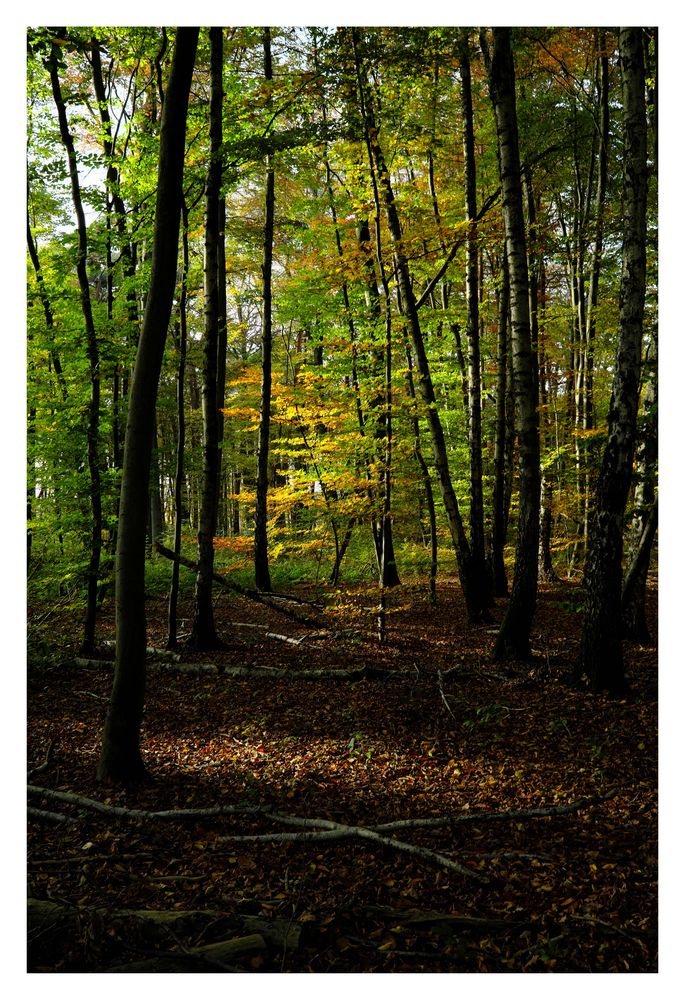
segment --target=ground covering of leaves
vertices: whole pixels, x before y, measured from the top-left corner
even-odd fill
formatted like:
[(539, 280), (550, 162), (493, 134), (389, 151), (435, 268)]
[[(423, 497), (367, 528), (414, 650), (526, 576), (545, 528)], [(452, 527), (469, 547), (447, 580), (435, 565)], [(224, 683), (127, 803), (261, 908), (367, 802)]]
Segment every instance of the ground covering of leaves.
[[(363, 665), (386, 668), (391, 674), (351, 681), (185, 674), (163, 667), (149, 669), (142, 747), (151, 782), (126, 790), (104, 787), (94, 778), (112, 668), (71, 666), (79, 622), (39, 608), (30, 609), (29, 622), (43, 620), (50, 635), (51, 661), (29, 653), (29, 770), (50, 761), (33, 783), (126, 807), (153, 810), (241, 804), (269, 805), (274, 812), (365, 827), (411, 818), (488, 813), (564, 804), (618, 790), (611, 798), (568, 814), (403, 830), (394, 835), (461, 864), (464, 874), (367, 840), (233, 841), (229, 837), (294, 830), (263, 815), (230, 815), (199, 820), (122, 819), (31, 798), (31, 804), (69, 814), (76, 823), (29, 822), (29, 895), (81, 906), (76, 932), (54, 944), (44, 927), (30, 936), (29, 961), (33, 971), (101, 971), (157, 953), (170, 955), (244, 931), (247, 916), (298, 930), (298, 935), (219, 967), (241, 971), (312, 972), (656, 972), (657, 650), (626, 643), (630, 700), (594, 697), (565, 683), (579, 644), (578, 591), (567, 583), (542, 588), (534, 628), (534, 663), (492, 664), (489, 654), (505, 602), (499, 600), (492, 626), (468, 626), (458, 585), (451, 580), (439, 586), (438, 604), (431, 608), (419, 587), (402, 586), (389, 596), (388, 641), (383, 647), (374, 638), (377, 593), (372, 587), (297, 593), (323, 603), (323, 610), (300, 607), (315, 616), (322, 628), (302, 626), (248, 599), (222, 594), (215, 615), (227, 648), (212, 654), (183, 653), (183, 661), (254, 667), (349, 669)], [(106, 914), (119, 909), (207, 911), (207, 915), (178, 921), (153, 948), (131, 926)], [(165, 635), (165, 601), (154, 597), (148, 607), (148, 641), (161, 648)], [(113, 611), (103, 608), (101, 638), (113, 638)], [(261, 624), (302, 643), (267, 639)], [(191, 971), (218, 971), (209, 961), (196, 961)], [(650, 593), (650, 617), (655, 630), (656, 593)], [(190, 603), (181, 609), (189, 632)]]

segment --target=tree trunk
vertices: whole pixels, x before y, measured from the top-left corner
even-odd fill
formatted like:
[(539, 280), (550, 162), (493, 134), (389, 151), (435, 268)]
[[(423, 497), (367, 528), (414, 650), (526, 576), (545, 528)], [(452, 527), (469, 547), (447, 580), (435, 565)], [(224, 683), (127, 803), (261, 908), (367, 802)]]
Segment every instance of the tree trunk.
[(98, 770), (98, 778), (127, 783), (143, 777), (145, 773), (140, 751), (140, 729), (144, 703), (146, 639), (145, 600), (145, 540), (147, 499), (155, 408), (165, 342), (175, 289), (188, 100), (199, 30), (195, 28), (178, 28), (170, 76), (162, 115), (152, 265), (147, 303), (137, 353), (129, 400), (116, 561), (116, 652), (114, 680), (104, 731)]
[(210, 157), (205, 186), (205, 229), (203, 379), (202, 383), (203, 459), (202, 497), (198, 535), (198, 572), (196, 580), (194, 618), (189, 644), (197, 650), (217, 649), (221, 644), (215, 629), (212, 595), (212, 577), (214, 565), (214, 537), (216, 533), (219, 455), (217, 395), (217, 368), (220, 314), (218, 271), (220, 214), (219, 206), (222, 166), (221, 154), (222, 134), (222, 118), (223, 28), (213, 27), (209, 29), (211, 53), (211, 81), (209, 111)]
[(657, 357), (649, 357), (649, 371), (643, 395), (640, 438), (636, 451), (636, 481), (634, 495), (634, 509), (631, 533), (630, 556), (631, 565), (624, 578), (621, 601), (622, 609), (623, 636), (646, 645), (652, 642), (646, 618), (645, 599), (651, 549), (657, 526), (656, 503), (656, 468), (658, 457), (657, 398)]
[(482, 469), (482, 404), (479, 307), (479, 257), (477, 235), (476, 170), (468, 29), (461, 29), (459, 37), (459, 56), (461, 80), (461, 99), (463, 126), (465, 209), (468, 226), (466, 276), (468, 371), (468, 438), (470, 462), (470, 536), (471, 568), (475, 584), (482, 593), (481, 600), (483, 606), (491, 605), (493, 600), (491, 578), (486, 565), (485, 550)]
[(411, 420), (414, 439), (414, 452), (420, 471), (426, 498), (429, 520), (430, 553), (431, 557), (429, 579), (429, 600), (431, 604), (436, 603), (436, 582), (438, 562), (437, 530), (435, 505), (430, 473), (421, 448), (420, 429), (416, 401), (416, 394), (413, 375), (413, 367), (411, 349), (408, 342), (406, 346), (407, 378), (410, 398), (412, 403)]
[(497, 129), (507, 257), (509, 271), (512, 349), (512, 369), (516, 408), (516, 427), (519, 451), (519, 513), (515, 568), (510, 601), (494, 649), (494, 658), (498, 660), (518, 660), (531, 658), (530, 632), (536, 604), (539, 528), (540, 490), (539, 446), (537, 405), (537, 380), (531, 346), (528, 273), (516, 106), (514, 64), (511, 46), (511, 28), (494, 28), (492, 56), (484, 31), (481, 35)]
[[(184, 404), (185, 370), (187, 342), (187, 283), (189, 264), (188, 213), (187, 206), (183, 198), (182, 207), (182, 231), (183, 265), (181, 293), (179, 303), (179, 323), (177, 385), (177, 443), (176, 466), (174, 482), (174, 531), (173, 550), (176, 556), (180, 554), (183, 511), (184, 461), (185, 439), (185, 408)], [(174, 650), (177, 646), (177, 613), (180, 564), (175, 560), (172, 565), (172, 576), (168, 604), (168, 624), (167, 647)]]
[(100, 362), (98, 342), (94, 323), (87, 268), (88, 243), (86, 221), (81, 195), (77, 161), (73, 138), (70, 132), (58, 71), (58, 48), (54, 44), (48, 62), (53, 97), (57, 111), (61, 140), (67, 154), (72, 199), (77, 220), (78, 244), (76, 268), (80, 292), (81, 306), (84, 319), (91, 391), (87, 421), (87, 461), (90, 481), (91, 523), (90, 555), (87, 576), (87, 603), (82, 650), (85, 654), (95, 650), (95, 632), (97, 608), (98, 580), (102, 540), (102, 506), (99, 443), (100, 403)]
[(589, 546), (585, 569), (586, 604), (576, 678), (587, 677), (592, 690), (621, 694), (627, 690), (621, 639), (621, 572), (623, 549), (623, 521), (631, 481), (638, 400), (646, 279), (646, 213), (647, 187), (645, 78), (641, 28), (620, 28), (619, 47), (622, 71), (624, 148), (623, 155), (623, 255), (619, 304), (620, 333), (608, 420), (608, 435), (595, 495), (595, 506), (590, 521)]
[(509, 281), (506, 254), (502, 256), (501, 277), (498, 300), (497, 375), (496, 394), (495, 441), (493, 471), (491, 569), (494, 596), (507, 597), (509, 593), (507, 577), (504, 562), (504, 548), (506, 540), (508, 517), (507, 488), (507, 390), (509, 306)]
[[(258, 590), (271, 591), (268, 551), (267, 522), (267, 502), (272, 366), (272, 276), (275, 192), (275, 178), (272, 155), (268, 154), (266, 160), (265, 218), (263, 236), (262, 291), (262, 374), (260, 404), (257, 467), (255, 530), (255, 583)], [(265, 26), (263, 34), (264, 62), (264, 75), (267, 88), (270, 88), (273, 78), (270, 28)]]
[[(382, 512), (380, 518), (374, 518), (373, 537), (379, 574), (383, 586), (392, 587), (401, 584), (396, 564), (390, 512), (390, 497), (386, 493), (387, 450), (391, 447), (389, 406), (380, 385), (385, 386), (385, 395), (389, 392), (390, 360), (389, 346), (386, 342), (385, 350), (376, 348), (372, 352), (371, 378), (378, 389), (370, 403), (370, 408), (375, 415), (374, 438), (378, 451), (375, 457), (381, 469), (377, 491), (388, 508), (387, 514)], [(357, 238), (359, 247), (364, 256), (366, 274), (365, 295), (372, 330), (376, 329), (383, 315), (373, 256), (370, 247), (370, 232), (367, 218), (360, 218), (357, 225)], [(385, 321), (389, 323), (389, 292), (387, 280), (383, 271), (381, 282), (385, 292)], [(377, 192), (375, 178), (372, 174), (376, 200)], [(380, 261), (380, 249), (377, 247), (377, 257)], [(373, 171), (373, 161), (369, 169)]]
[[(474, 581), (471, 569), (471, 555), (449, 470), (446, 444), (425, 349), (408, 263), (402, 244), (402, 232), (389, 174), (379, 139), (373, 109), (365, 102), (365, 125), (379, 180), (390, 232), (400, 289), (402, 308), (409, 325), (417, 368), (419, 393), (426, 408), (426, 414), (431, 432), (436, 468), (452, 538), (469, 619), (474, 622), (490, 620), (489, 612), (482, 602), (482, 594)], [(352, 35), (359, 86), (363, 95), (364, 87), (358, 53), (358, 30), (352, 28)]]

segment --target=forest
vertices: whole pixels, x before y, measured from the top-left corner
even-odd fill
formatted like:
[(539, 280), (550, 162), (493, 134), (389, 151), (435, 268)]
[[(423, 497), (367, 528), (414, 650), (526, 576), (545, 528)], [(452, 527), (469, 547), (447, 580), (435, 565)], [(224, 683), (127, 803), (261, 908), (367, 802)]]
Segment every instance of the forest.
[(648, 27), (71, 27), (28, 28), (26, 94), (26, 414), (28, 965), (31, 973), (383, 973), (657, 973), (658, 173), (658, 31)]

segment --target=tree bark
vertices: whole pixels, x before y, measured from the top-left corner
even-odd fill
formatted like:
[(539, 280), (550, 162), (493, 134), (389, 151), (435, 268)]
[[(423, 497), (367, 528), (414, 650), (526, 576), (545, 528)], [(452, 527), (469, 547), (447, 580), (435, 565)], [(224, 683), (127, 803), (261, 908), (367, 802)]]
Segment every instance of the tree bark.
[(468, 228), (466, 263), (466, 289), (467, 321), (466, 334), (468, 358), (468, 438), (470, 465), (470, 533), (471, 569), (476, 585), (482, 593), (481, 601), (484, 606), (492, 604), (493, 597), (490, 575), (487, 568), (485, 554), (483, 491), (481, 371), (479, 315), (479, 258), (477, 232), (476, 170), (469, 42), (469, 30), (464, 28), (459, 31), (459, 57), (461, 81), (461, 100), (463, 129), (465, 209)]
[(594, 499), (585, 572), (586, 602), (581, 641), (581, 651), (575, 674), (577, 679), (586, 677), (593, 692), (605, 691), (619, 695), (627, 691), (621, 636), (621, 581), (623, 546), (623, 521), (631, 481), (639, 389), (642, 335), (646, 282), (646, 218), (647, 184), (645, 81), (642, 28), (620, 28), (619, 36), (623, 97), (623, 254), (619, 303), (620, 331), (608, 421), (608, 434)]
[(195, 587), (194, 619), (189, 644), (197, 650), (217, 649), (221, 644), (216, 632), (212, 598), (212, 578), (214, 563), (214, 537), (216, 533), (219, 456), (217, 390), (217, 368), (219, 333), (219, 290), (218, 286), (219, 206), (222, 166), (221, 153), (222, 136), (223, 60), (223, 28), (213, 27), (209, 29), (210, 44), (211, 78), (209, 112), (210, 156), (205, 185), (204, 335), (203, 340), (202, 414), (203, 418), (203, 465), (201, 509), (198, 530), (198, 571)]
[[(182, 222), (182, 248), (183, 266), (181, 290), (179, 305), (178, 363), (177, 372), (177, 448), (174, 484), (174, 529), (173, 550), (176, 555), (180, 555), (183, 511), (184, 461), (185, 440), (186, 434), (184, 397), (185, 393), (185, 370), (187, 343), (187, 283), (189, 264), (188, 209), (184, 198), (181, 206)], [(172, 575), (168, 603), (168, 624), (167, 647), (174, 650), (177, 646), (177, 613), (180, 565), (177, 560), (172, 563)]]
[(634, 510), (630, 541), (630, 567), (624, 577), (621, 597), (623, 636), (646, 645), (653, 644), (647, 623), (645, 606), (646, 588), (651, 550), (657, 527), (656, 500), (656, 467), (658, 459), (657, 394), (657, 354), (649, 360), (649, 371), (643, 395), (640, 439), (636, 451), (636, 480), (634, 494)]
[(78, 245), (76, 269), (80, 292), (81, 307), (84, 319), (91, 391), (87, 419), (87, 462), (90, 480), (91, 524), (90, 556), (87, 574), (87, 601), (82, 648), (85, 653), (94, 652), (97, 608), (98, 580), (102, 542), (102, 502), (99, 444), (100, 404), (100, 356), (93, 315), (87, 267), (88, 242), (85, 216), (81, 194), (77, 161), (73, 138), (70, 132), (58, 71), (58, 46), (53, 44), (48, 63), (53, 98), (57, 110), (61, 140), (67, 154), (72, 199), (77, 221)]
[(497, 129), (507, 258), (509, 268), (513, 382), (516, 404), (516, 427), (519, 451), (519, 513), (515, 568), (510, 601), (493, 652), (495, 660), (525, 660), (531, 658), (530, 633), (536, 603), (539, 529), (540, 489), (540, 463), (537, 405), (537, 381), (531, 346), (528, 273), (517, 121), (514, 66), (510, 28), (494, 28), (492, 54), (484, 31), (481, 35)]
[(500, 286), (498, 296), (497, 372), (496, 393), (495, 440), (493, 470), (491, 568), (494, 596), (506, 597), (510, 594), (504, 561), (504, 548), (506, 540), (508, 517), (507, 488), (507, 393), (509, 302), (509, 281), (506, 254), (502, 257)]
[[(262, 373), (259, 420), (255, 526), (255, 585), (259, 590), (270, 591), (271, 585), (268, 552), (267, 521), (267, 502), (272, 366), (272, 276), (275, 196), (275, 179), (272, 154), (266, 156), (265, 221), (263, 231), (262, 294)], [(270, 88), (273, 77), (270, 27), (265, 27), (263, 32), (264, 74), (267, 88)]]
[(149, 291), (130, 392), (116, 557), (116, 654), (114, 680), (104, 731), (98, 770), (98, 778), (126, 783), (140, 779), (145, 773), (140, 751), (140, 729), (144, 704), (146, 632), (145, 607), (145, 542), (147, 498), (155, 408), (165, 340), (172, 307), (176, 277), (188, 100), (199, 30), (195, 28), (178, 28), (169, 82), (162, 115), (152, 264)]

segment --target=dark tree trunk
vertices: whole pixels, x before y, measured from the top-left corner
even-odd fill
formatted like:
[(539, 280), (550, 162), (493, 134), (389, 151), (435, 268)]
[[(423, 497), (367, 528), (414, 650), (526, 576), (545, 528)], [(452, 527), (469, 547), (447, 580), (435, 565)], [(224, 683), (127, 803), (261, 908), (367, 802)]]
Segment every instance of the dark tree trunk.
[(509, 273), (512, 344), (512, 369), (516, 408), (516, 424), (519, 452), (519, 513), (515, 568), (510, 601), (494, 649), (495, 660), (530, 659), (530, 632), (536, 604), (539, 530), (540, 489), (539, 444), (537, 406), (537, 375), (532, 356), (527, 258), (517, 123), (514, 64), (511, 46), (511, 28), (494, 28), (493, 33), (493, 49), (491, 57), (485, 31), (481, 34), (497, 128), (507, 257)]
[(90, 480), (91, 524), (90, 556), (87, 574), (87, 602), (82, 649), (83, 653), (92, 653), (95, 649), (95, 633), (98, 595), (98, 580), (102, 541), (102, 502), (99, 445), (100, 401), (100, 362), (98, 342), (94, 323), (87, 268), (88, 243), (86, 222), (81, 194), (77, 162), (73, 138), (70, 132), (58, 71), (58, 48), (54, 44), (48, 63), (52, 91), (58, 117), (61, 140), (67, 154), (72, 198), (77, 221), (78, 245), (76, 268), (80, 292), (81, 306), (84, 319), (91, 391), (87, 420), (87, 462)]
[(414, 452), (420, 471), (428, 509), (430, 546), (431, 559), (429, 577), (429, 600), (431, 604), (436, 603), (436, 582), (438, 562), (437, 529), (435, 505), (430, 473), (421, 448), (420, 430), (418, 414), (416, 407), (416, 394), (413, 375), (413, 367), (411, 349), (407, 342), (406, 349), (407, 371), (407, 379), (412, 408), (411, 419), (414, 441)]
[(219, 523), (223, 525), (224, 534), (228, 534), (227, 485), (227, 477), (223, 462), (224, 438), (224, 418), (226, 371), (227, 337), (226, 253), (225, 244), (226, 201), (224, 196), (219, 203), (219, 226), (217, 256), (218, 321), (217, 362), (217, 436), (219, 449), (217, 475), (217, 502)]
[(551, 554), (552, 520), (552, 501), (553, 489), (549, 477), (543, 473), (541, 480), (540, 531), (538, 559), (538, 571), (540, 580), (548, 583), (557, 582), (558, 578), (553, 565)]
[[(183, 199), (182, 208), (182, 226), (183, 272), (179, 309), (178, 361), (177, 374), (177, 443), (176, 466), (174, 482), (174, 527), (173, 550), (176, 556), (180, 555), (183, 511), (184, 461), (185, 439), (185, 407), (184, 402), (186, 353), (187, 345), (187, 281), (189, 265), (188, 220), (187, 205)], [(178, 646), (177, 631), (177, 613), (180, 563), (175, 560), (172, 565), (172, 576), (168, 604), (168, 625), (167, 648), (174, 649)]]
[(658, 457), (657, 398), (657, 354), (644, 363), (649, 366), (643, 397), (640, 436), (636, 451), (636, 481), (634, 495), (634, 509), (629, 552), (630, 566), (624, 578), (621, 602), (622, 610), (623, 636), (646, 645), (652, 643), (646, 617), (645, 600), (651, 550), (657, 527), (656, 500), (656, 468)]
[(145, 544), (147, 499), (155, 408), (167, 329), (171, 314), (176, 277), (188, 100), (199, 30), (179, 27), (162, 117), (152, 264), (148, 296), (129, 399), (116, 560), (116, 654), (114, 680), (104, 731), (98, 770), (98, 778), (124, 783), (140, 779), (145, 773), (140, 751), (140, 729), (144, 705), (146, 633), (145, 604)]
[(222, 134), (222, 116), (223, 28), (213, 27), (209, 29), (211, 53), (211, 81), (209, 111), (210, 157), (205, 186), (205, 213), (204, 314), (202, 402), (203, 430), (203, 460), (202, 495), (198, 535), (198, 572), (196, 580), (194, 618), (189, 644), (197, 650), (215, 649), (221, 645), (215, 627), (212, 597), (212, 582), (214, 567), (214, 538), (216, 533), (219, 456), (217, 394), (217, 368), (220, 312), (218, 272), (220, 213), (219, 206), (222, 166), (221, 154)]
[[(371, 377), (378, 390), (369, 406), (375, 415), (374, 438), (377, 448), (376, 459), (382, 469), (377, 490), (383, 504), (388, 507), (387, 515), (383, 511), (379, 518), (374, 518), (373, 537), (379, 574), (383, 586), (392, 587), (400, 585), (400, 580), (395, 559), (392, 524), (389, 514), (390, 498), (386, 493), (387, 450), (391, 445), (389, 422), (390, 418), (386, 395), (388, 390), (390, 373), (387, 369), (390, 356), (387, 343), (385, 350), (379, 348), (372, 350)], [(367, 218), (359, 218), (357, 225), (357, 239), (364, 261), (366, 274), (365, 297), (372, 328), (375, 332), (383, 316), (374, 260), (370, 245), (371, 236)], [(389, 321), (389, 309), (387, 281), (383, 273), (381, 280), (385, 293), (385, 322)], [(371, 161), (370, 170), (374, 169)]]
[[(267, 501), (272, 368), (272, 276), (275, 196), (275, 177), (271, 153), (266, 159), (265, 218), (263, 232), (262, 295), (262, 377), (260, 403), (257, 468), (255, 527), (255, 583), (258, 590), (271, 591), (271, 583), (268, 553), (267, 520)], [(270, 29), (265, 26), (263, 36), (264, 60), (264, 75), (267, 88), (271, 86), (273, 78)]]
[(461, 29), (459, 39), (459, 55), (461, 82), (461, 100), (463, 123), (464, 173), (466, 218), (469, 225), (467, 242), (466, 279), (468, 367), (468, 436), (470, 463), (470, 532), (471, 568), (475, 584), (482, 592), (481, 602), (485, 606), (492, 604), (491, 577), (486, 564), (485, 549), (482, 471), (482, 422), (479, 302), (479, 258), (477, 234), (476, 171), (469, 43), (469, 29)]
[(507, 486), (507, 387), (509, 307), (509, 283), (506, 253), (502, 259), (498, 306), (497, 368), (494, 465), (493, 471), (491, 569), (494, 596), (507, 597), (509, 593), (508, 583), (504, 561), (504, 548), (506, 540), (508, 519)]
[(623, 97), (623, 211), (624, 215), (622, 269), (619, 303), (620, 334), (608, 421), (608, 435), (595, 495), (595, 505), (590, 521), (589, 546), (585, 569), (586, 604), (576, 678), (587, 677), (592, 690), (621, 694), (627, 690), (621, 639), (621, 583), (623, 544), (623, 521), (631, 481), (639, 389), (642, 335), (646, 281), (646, 215), (647, 185), (645, 83), (642, 28), (621, 28), (619, 34)]

